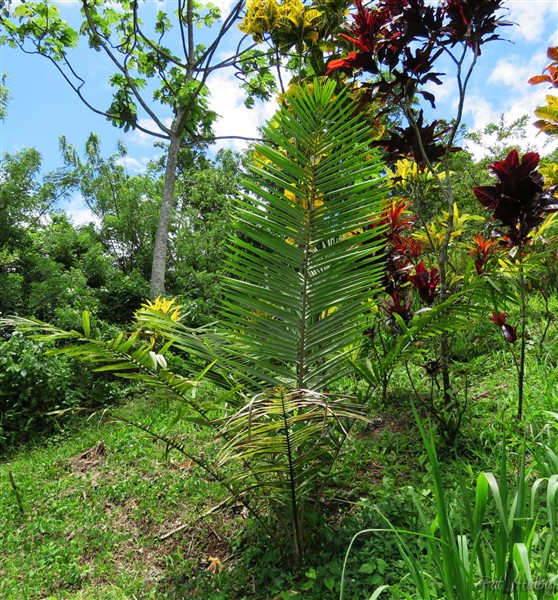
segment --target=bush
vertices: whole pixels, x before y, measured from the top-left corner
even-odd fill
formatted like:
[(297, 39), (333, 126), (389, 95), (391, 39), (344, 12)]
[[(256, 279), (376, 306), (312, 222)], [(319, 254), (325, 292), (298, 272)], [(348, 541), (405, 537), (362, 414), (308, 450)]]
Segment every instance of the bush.
[(77, 399), (71, 389), (72, 371), (67, 358), (45, 354), (48, 344), (33, 341), (16, 332), (0, 343), (0, 451), (12, 445), (30, 440), (33, 436), (39, 432), (54, 428), (57, 424), (57, 418), (47, 413), (75, 405)]
[(0, 453), (12, 446), (31, 441), (38, 435), (47, 435), (62, 429), (72, 414), (54, 415), (49, 413), (75, 407), (92, 410), (117, 404), (132, 393), (136, 387), (125, 381), (119, 381), (104, 373), (95, 373), (83, 368), (83, 363), (62, 355), (47, 354), (47, 350), (52, 347), (52, 342), (37, 342), (25, 337), (19, 331), (12, 334), (0, 334), (0, 396)]

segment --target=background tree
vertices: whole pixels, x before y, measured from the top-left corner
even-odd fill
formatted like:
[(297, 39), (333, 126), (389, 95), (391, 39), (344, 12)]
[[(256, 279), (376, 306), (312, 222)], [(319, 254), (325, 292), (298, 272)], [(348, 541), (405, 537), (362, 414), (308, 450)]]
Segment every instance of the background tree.
[[(220, 293), (223, 252), (226, 237), (230, 230), (229, 224), (231, 203), (237, 192), (240, 157), (229, 151), (220, 151), (214, 160), (208, 159), (200, 149), (184, 148), (180, 152), (177, 171), (176, 206), (169, 227), (169, 260), (166, 290), (188, 308), (188, 319), (197, 325), (215, 319)], [(61, 143), (68, 173), (76, 181), (76, 186), (96, 219), (92, 227), (106, 257), (110, 257), (114, 270), (137, 282), (149, 281), (152, 251), (155, 237), (164, 181), (165, 159), (150, 162), (143, 174), (130, 176), (123, 164), (127, 150), (120, 144), (117, 153), (107, 159), (102, 157), (99, 139), (92, 133), (86, 144), (83, 158), (62, 138)]]
[[(251, 97), (268, 98), (275, 81), (264, 75), (269, 71), (254, 53), (239, 47), (223, 59), (219, 50), (243, 9), (244, 3), (240, 0), (222, 20), (216, 7), (191, 0), (178, 0), (174, 16), (160, 9), (154, 17), (144, 8), (150, 3), (126, 0), (108, 4), (100, 0), (81, 0), (83, 21), (76, 29), (62, 18), (56, 6), (48, 2), (29, 2), (15, 6), (12, 12), (5, 6), (0, 10), (1, 41), (29, 53), (47, 57), (88, 108), (111, 120), (113, 124), (126, 130), (135, 129), (167, 142), (164, 184), (152, 259), (150, 285), (152, 297), (164, 293), (169, 231), (174, 204), (174, 195), (180, 148), (186, 146), (192, 147), (213, 139), (212, 127), (216, 116), (208, 107), (207, 77), (218, 70), (228, 68), (244, 70), (258, 69), (247, 88)], [(108, 79), (114, 93), (108, 106), (99, 107), (92, 104), (87, 96), (86, 81), (72, 61), (72, 50), (76, 48), (80, 38), (84, 38), (92, 50), (103, 54), (114, 66), (116, 72)], [(199, 43), (202, 35), (205, 43)]]
[(143, 174), (130, 176), (123, 164), (127, 151), (123, 145), (119, 144), (117, 153), (106, 159), (102, 156), (100, 140), (93, 132), (85, 143), (84, 158), (80, 157), (76, 149), (67, 143), (65, 138), (61, 138), (61, 148), (67, 168), (76, 181), (76, 187), (96, 219), (99, 239), (117, 267), (126, 275), (131, 275), (135, 270), (144, 280), (149, 281), (154, 242), (163, 186), (158, 165), (151, 163)]
[(239, 193), (240, 157), (230, 151), (220, 151), (214, 161), (203, 157), (193, 158), (190, 151), (183, 151), (184, 156), (179, 165), (179, 170), (176, 217), (171, 237), (170, 262), (168, 277), (168, 288), (188, 309), (187, 320), (192, 324), (200, 324), (215, 319), (220, 303), (222, 282), (225, 269), (224, 255), (231, 230), (231, 217), (233, 204)]
[(35, 261), (32, 237), (33, 232), (42, 227), (49, 211), (56, 203), (70, 193), (74, 181), (62, 170), (47, 174), (40, 180), (41, 157), (36, 150), (29, 148), (14, 154), (5, 153), (0, 166), (0, 312), (4, 314), (19, 310), (25, 305), (29, 290), (29, 277)]

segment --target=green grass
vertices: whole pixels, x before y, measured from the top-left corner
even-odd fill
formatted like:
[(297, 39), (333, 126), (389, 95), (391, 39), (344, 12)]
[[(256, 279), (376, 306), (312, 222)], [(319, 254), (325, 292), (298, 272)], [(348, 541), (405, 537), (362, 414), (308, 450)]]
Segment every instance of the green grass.
[[(180, 455), (134, 427), (110, 421), (100, 413), (44, 443), (21, 448), (0, 462), (0, 598), (8, 600), (56, 598), (94, 600), (113, 599), (298, 600), (338, 599), (344, 555), (352, 536), (360, 530), (386, 527), (378, 510), (399, 529), (418, 530), (422, 527), (407, 486), (412, 486), (423, 502), (427, 518), (434, 516), (434, 480), (411, 409), (413, 394), (403, 370), (396, 371), (386, 403), (378, 404), (373, 393), (369, 408), (372, 423), (356, 427), (332, 476), (321, 518), (314, 523), (313, 551), (300, 571), (287, 568), (285, 541), (264, 536), (260, 527), (237, 508), (221, 508), (203, 516), (223, 501), (227, 491)], [(492, 352), (468, 360), (469, 406), (456, 449), (439, 447), (440, 475), (449, 503), (455, 503), (460, 494), (455, 477), (457, 457), (470, 465), (467, 483), (474, 490), (475, 476), (483, 471), (499, 472), (496, 449), (506, 431), (510, 456), (519, 450), (525, 429), (514, 420), (516, 396), (508, 349), (494, 335)], [(359, 540), (352, 549), (345, 578), (345, 600), (367, 600), (381, 584), (396, 584), (409, 573), (393, 536), (374, 534)], [(526, 418), (528, 435), (536, 434), (547, 421), (541, 411), (557, 410), (554, 359), (557, 348), (555, 326), (551, 327), (543, 349), (528, 353)], [(177, 407), (163, 400), (139, 397), (116, 411), (127, 419), (147, 424), (159, 431), (173, 432), (190, 448), (214, 456), (218, 445), (204, 429), (175, 419)], [(410, 371), (417, 377), (419, 393), (428, 390), (428, 383), (419, 367)], [(220, 574), (208, 571), (210, 556), (219, 558), (224, 568)], [(21, 500), (22, 515), (10, 479), (11, 472)]]
[[(168, 557), (180, 550), (203, 568), (207, 556), (214, 555), (224, 561), (228, 546), (228, 535), (236, 526), (232, 516), (212, 518), (211, 527), (197, 518), (223, 499), (223, 490), (177, 454), (166, 457), (165, 448), (138, 430), (124, 424), (96, 422), (94, 416), (86, 426), (75, 432), (71, 440), (21, 452), (0, 466), (0, 598), (11, 599), (56, 597), (61, 598), (149, 598), (152, 593), (163, 588), (168, 572)], [(154, 404), (141, 400), (119, 411), (132, 420), (147, 420), (158, 427), (169, 426), (170, 412), (164, 403)], [(191, 427), (181, 433), (193, 445), (210, 445), (203, 433)], [(160, 536), (190, 521), (193, 525), (163, 541)], [(12, 472), (24, 513), (20, 514), (15, 492), (8, 479)]]
[[(341, 562), (350, 537), (369, 519), (371, 503), (383, 504), (387, 513), (395, 491), (389, 482), (402, 477), (408, 482), (412, 476), (410, 460), (422, 451), (408, 418), (401, 419), (396, 408), (373, 427), (357, 430), (333, 478), (325, 510), (329, 523), (318, 523), (317, 551), (300, 571), (292, 573), (286, 566), (281, 540), (266, 539), (259, 528), (237, 510), (221, 509), (204, 518), (198, 518), (221, 502), (227, 492), (177, 453), (166, 454), (166, 448), (136, 428), (95, 415), (77, 429), (34, 448), (23, 448), (0, 465), (0, 597), (13, 600), (41, 598), (126, 599), (141, 598), (267, 599), (278, 597), (311, 598), (334, 597), (340, 580)], [(188, 446), (212, 453), (212, 443), (205, 431), (188, 424), (173, 424), (175, 410), (164, 402), (139, 398), (116, 412), (129, 420), (147, 423), (158, 430), (174, 430)], [(379, 560), (370, 546), (354, 561), (354, 569), (375, 570)], [(208, 572), (208, 556), (217, 556), (225, 566), (221, 575)], [(384, 556), (396, 557), (394, 544), (381, 545)], [(8, 474), (12, 473), (24, 514), (20, 514), (16, 496)], [(161, 538), (183, 524), (187, 527), (165, 539)], [(360, 584), (366, 589), (376, 580), (372, 578)]]

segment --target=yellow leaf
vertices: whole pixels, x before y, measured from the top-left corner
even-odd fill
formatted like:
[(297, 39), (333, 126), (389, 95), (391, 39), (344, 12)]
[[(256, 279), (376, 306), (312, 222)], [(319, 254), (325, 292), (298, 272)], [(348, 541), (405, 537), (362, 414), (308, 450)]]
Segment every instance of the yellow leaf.
[(169, 299), (159, 296), (153, 301), (148, 301), (142, 304), (141, 308), (145, 310), (150, 310), (158, 312), (163, 315), (167, 316), (174, 321), (178, 321), (181, 316), (182, 305), (174, 305), (177, 298)]
[(219, 558), (214, 556), (210, 556), (209, 555), (208, 560), (209, 565), (206, 570), (213, 574), (218, 574), (223, 569), (222, 564)]
[(314, 43), (316, 43), (318, 41), (319, 37), (318, 32), (314, 31), (312, 31), (304, 37), (306, 38), (304, 39), (312, 41)]

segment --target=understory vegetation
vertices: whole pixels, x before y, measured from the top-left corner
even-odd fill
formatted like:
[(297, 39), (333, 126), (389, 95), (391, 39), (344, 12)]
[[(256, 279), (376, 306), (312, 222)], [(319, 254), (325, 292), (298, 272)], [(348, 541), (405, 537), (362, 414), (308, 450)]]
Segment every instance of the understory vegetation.
[[(172, 24), (164, 10), (157, 16), (153, 41), (145, 32), (137, 3), (122, 3), (122, 14), (103, 4), (83, 2), (83, 25), (75, 31), (48, 2), (0, 7), (0, 42), (45, 56), (77, 77), (67, 56), (81, 35), (116, 64), (113, 103), (105, 116), (122, 129), (137, 129), (168, 141), (164, 157), (133, 177), (124, 169), (125, 147), (106, 160), (94, 133), (87, 140), (83, 156), (63, 138), (59, 143), (65, 167), (41, 177), (39, 153), (31, 149), (3, 157), (0, 185), (0, 597), (8, 599), (145, 599), (272, 600), (321, 599), (522, 600), (558, 598), (558, 231), (558, 157), (507, 145), (525, 131), (526, 118), (467, 133), (462, 123), (467, 86), (484, 44), (501, 41), (504, 2), (397, 2), (355, 3), (351, 24), (344, 23), (349, 3), (331, 5), (268, 1), (236, 5), (212, 47), (194, 45), (193, 26), (214, 27), (218, 9), (187, 3), (176, 12), (185, 63), (161, 43)], [(216, 69), (236, 67), (252, 104), (281, 89), (276, 112), (244, 155), (223, 150), (208, 159), (215, 114), (207, 108), (205, 80)], [(458, 98), (453, 118), (426, 123), (423, 101), (434, 109), (442, 59), (451, 67)], [(218, 43), (240, 16), (240, 30), (256, 44), (211, 67)], [(97, 220), (78, 228), (54, 205), (78, 190)], [(558, 135), (554, 97), (550, 95), (534, 126), (552, 140)], [(545, 73), (528, 81), (557, 88), (558, 49), (550, 47)], [(152, 77), (159, 81), (152, 100), (173, 114), (171, 126), (150, 108), (141, 91)], [(455, 144), (470, 140), (486, 148), (481, 161)], [(159, 126), (158, 132), (147, 132), (140, 108)], [(2, 90), (0, 108), (5, 112), (8, 92)], [(282, 71), (294, 77), (283, 89)]]
[[(380, 585), (395, 584), (413, 593), (410, 570), (398, 546), (403, 543), (434, 589), (440, 576), (433, 566), (439, 547), (429, 554), (429, 541), (401, 531), (417, 531), (437, 535), (431, 525), (438, 514), (436, 485), (441, 485), (455, 539), (472, 533), (468, 519), (474, 509), (477, 480), (481, 473), (492, 473), (502, 494), (502, 475), (509, 485), (503, 507), (507, 526), (513, 526), (511, 515), (524, 459), (526, 519), (520, 523), (528, 529), (516, 541), (528, 544), (533, 580), (541, 598), (553, 597), (556, 539), (545, 575), (541, 571), (541, 557), (552, 530), (548, 523), (555, 511), (552, 494), (548, 505), (546, 481), (530, 497), (538, 476), (551, 477), (556, 471), (556, 417), (545, 412), (555, 405), (556, 382), (547, 357), (557, 352), (558, 334), (553, 323), (545, 354), (529, 360), (529, 410), (521, 427), (513, 420), (516, 399), (512, 388), (503, 381), (504, 351), (480, 354), (470, 360), (471, 402), (457, 449), (439, 448), (439, 473), (431, 468), (412, 410), (413, 392), (409, 385), (395, 386), (384, 405), (376, 399), (368, 405), (369, 423), (356, 426), (328, 482), (328, 491), (311, 527), (310, 552), (299, 569), (287, 568), (286, 539), (266, 533), (241, 505), (226, 503), (228, 491), (182, 454), (125, 421), (140, 423), (191, 448), (202, 447), (209, 457), (218, 451), (208, 431), (179, 420), (183, 405), (160, 396), (136, 392), (131, 401), (108, 413), (98, 412), (42, 442), (7, 455), (1, 465), (0, 526), (2, 532), (0, 594), (5, 598), (212, 598), (338, 598), (343, 581), (344, 598), (368, 598)], [(482, 533), (495, 550), (503, 543), (494, 529), (499, 522), (498, 504), (489, 489)], [(504, 579), (472, 570), (474, 598), (501, 591)], [(208, 383), (198, 390), (200, 398), (215, 398), (216, 390)], [(356, 532), (373, 529), (358, 536), (351, 548), (342, 578), (346, 550)], [(461, 333), (461, 343), (474, 341), (474, 335)], [(542, 314), (532, 311), (529, 322), (535, 324)], [(501, 471), (505, 447), (507, 470)]]

